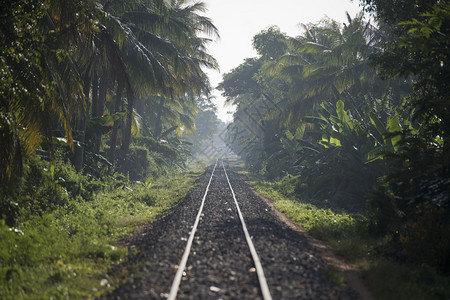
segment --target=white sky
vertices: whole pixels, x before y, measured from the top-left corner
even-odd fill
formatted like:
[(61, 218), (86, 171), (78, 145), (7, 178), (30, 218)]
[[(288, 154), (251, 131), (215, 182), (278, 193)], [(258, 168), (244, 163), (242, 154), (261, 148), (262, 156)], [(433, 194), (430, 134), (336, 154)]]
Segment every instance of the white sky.
[[(342, 23), (347, 21), (346, 11), (353, 17), (361, 10), (358, 0), (275, 0), (204, 0), (209, 10), (204, 14), (212, 19), (220, 34), (221, 38), (218, 42), (209, 45), (209, 51), (217, 60), (220, 66), (220, 72), (208, 71), (212, 87), (216, 87), (218, 83), (222, 81), (222, 75), (241, 64), (245, 58), (255, 57), (256, 53), (252, 47), (252, 40), (255, 35), (272, 25), (276, 25), (289, 36), (297, 36), (301, 34), (298, 24), (316, 23), (325, 16)], [(219, 111), (218, 115), (221, 120), (227, 122), (232, 120), (232, 115), (226, 112), (234, 109), (229, 107), (223, 108), (224, 100), (218, 91), (214, 91), (213, 95), (217, 97), (216, 102)]]

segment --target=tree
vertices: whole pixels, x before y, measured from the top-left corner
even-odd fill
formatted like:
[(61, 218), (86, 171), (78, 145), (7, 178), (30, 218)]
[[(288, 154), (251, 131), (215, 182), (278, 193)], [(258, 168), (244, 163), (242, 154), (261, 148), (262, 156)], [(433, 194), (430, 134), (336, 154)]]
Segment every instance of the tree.
[(450, 262), (447, 254), (450, 248), (449, 239), (450, 231), (448, 222), (450, 213), (449, 203), (450, 173), (450, 114), (448, 81), (450, 77), (449, 56), (450, 36), (450, 3), (446, 1), (421, 1), (407, 0), (391, 2), (376, 0), (365, 0), (366, 9), (375, 12), (377, 18), (389, 28), (392, 36), (384, 45), (384, 50), (373, 56), (373, 60), (382, 75), (387, 78), (399, 76), (413, 78), (413, 90), (406, 99), (405, 110), (411, 114), (418, 125), (418, 130), (404, 130), (398, 151), (391, 156), (391, 163), (396, 169), (385, 178), (379, 192), (372, 201), (374, 214), (381, 231), (388, 231), (394, 237), (401, 252), (405, 253), (410, 257), (435, 266), (448, 273)]
[[(14, 172), (13, 165), (20, 171), (22, 152), (22, 146), (26, 154), (30, 154), (40, 145), (43, 140), (51, 141), (53, 122), (55, 117), (63, 128), (68, 144), (73, 147), (71, 124), (72, 116), (77, 115), (77, 111), (83, 108), (84, 102), (81, 79), (67, 46), (71, 39), (72, 27), (65, 27), (67, 18), (60, 19), (60, 23), (54, 24), (47, 13), (50, 7), (50, 2), (31, 1), (4, 1), (0, 2), (2, 11), (0, 52), (2, 75), (2, 82), (0, 90), (1, 106), (0, 116), (2, 145), (1, 166), (0, 174), (2, 179), (9, 177)], [(74, 2), (74, 6), (80, 3)]]
[(288, 48), (285, 42), (286, 38), (285, 34), (281, 33), (280, 29), (276, 26), (272, 26), (265, 30), (264, 30), (258, 34), (253, 37), (253, 42), (252, 44), (254, 48), (263, 60), (270, 61), (274, 61), (278, 59), (285, 54)]
[[(124, 21), (130, 29), (131, 33), (130, 38), (134, 39), (137, 46), (125, 51), (125, 53), (134, 54), (129, 50), (137, 49), (148, 61), (153, 80), (150, 85), (141, 84), (140, 89), (136, 89), (141, 95), (146, 93), (152, 97), (140, 97), (144, 99), (162, 99), (166, 98), (179, 99), (186, 93), (200, 93), (208, 90), (209, 86), (201, 67), (217, 67), (217, 63), (205, 50), (205, 46), (208, 40), (197, 36), (202, 32), (214, 36), (218, 36), (217, 30), (207, 17), (201, 16), (197, 13), (205, 10), (204, 3), (199, 2), (189, 5), (187, 1), (172, 1), (167, 7), (161, 6), (154, 7), (150, 6), (145, 10), (128, 11), (123, 15)], [(122, 153), (126, 154), (131, 138), (132, 111), (134, 95), (130, 89), (128, 96), (127, 120), (122, 145)], [(131, 68), (133, 77), (136, 81), (143, 80), (142, 72), (146, 72), (140, 64)], [(165, 100), (160, 100), (161, 114)]]
[[(353, 18), (347, 15), (348, 23), (341, 27), (336, 22), (326, 19), (318, 24), (304, 25), (306, 35), (289, 39), (290, 52), (278, 61), (277, 72), (288, 79), (291, 84), (290, 96), (291, 108), (289, 118), (295, 123), (296, 118), (311, 114), (316, 110), (320, 108), (319, 104), (325, 100), (332, 100), (335, 96), (334, 90), (340, 92), (346, 91), (354, 96), (368, 94), (373, 98), (381, 97), (392, 86), (393, 81), (383, 81), (376, 75), (376, 70), (369, 65), (369, 56), (378, 51), (378, 47), (383, 39), (383, 33), (371, 24), (363, 21), (363, 15), (361, 14)], [(400, 97), (394, 94), (391, 100), (400, 103)]]
[[(201, 67), (217, 67), (216, 60), (206, 53), (207, 38), (200, 37), (201, 32), (218, 38), (217, 30), (208, 18), (199, 14), (206, 8), (202, 2), (192, 4), (187, 1), (173, 1), (169, 3), (161, 0), (133, 1), (129, 2), (88, 0), (72, 1), (49, 1), (42, 5), (36, 1), (1, 3), (5, 13), (2, 23), (2, 67), (5, 71), (5, 80), (2, 86), (2, 136), (10, 147), (5, 147), (2, 163), (2, 174), (10, 175), (14, 161), (20, 161), (22, 141), (26, 147), (26, 153), (31, 153), (41, 142), (45, 133), (49, 142), (55, 126), (55, 116), (64, 131), (69, 146), (73, 148), (72, 125), (77, 128), (74, 161), (78, 171), (82, 169), (86, 145), (96, 153), (100, 151), (102, 138), (109, 122), (114, 122), (112, 149), (109, 156), (113, 159), (119, 128), (122, 136), (122, 156), (127, 153), (131, 140), (131, 134), (135, 118), (135, 97), (154, 99), (160, 96), (169, 99), (182, 99), (188, 93), (200, 94), (209, 90), (209, 84)], [(119, 126), (122, 116), (118, 111), (126, 105), (127, 115), (124, 126)], [(188, 127), (189, 121), (180, 114), (179, 121)], [(112, 106), (107, 102), (115, 95), (115, 102)], [(186, 109), (185, 114), (195, 110)]]

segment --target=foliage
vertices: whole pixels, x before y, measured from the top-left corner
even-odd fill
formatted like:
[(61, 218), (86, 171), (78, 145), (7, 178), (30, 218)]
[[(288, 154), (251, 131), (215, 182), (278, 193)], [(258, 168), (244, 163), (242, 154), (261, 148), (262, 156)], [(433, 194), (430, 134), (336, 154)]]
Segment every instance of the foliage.
[(83, 201), (92, 201), (94, 193), (99, 192), (103, 187), (102, 183), (81, 174), (76, 173), (72, 166), (62, 161), (61, 159), (51, 162), (45, 160), (36, 155), (32, 155), (25, 160), (23, 176), (17, 179), (16, 184), (11, 186), (2, 186), (1, 194), (2, 196), (2, 206), (9, 209), (2, 210), (3, 214), (2, 218), (6, 220), (8, 225), (12, 226), (18, 219), (25, 218), (30, 214), (41, 214), (48, 213), (62, 207), (70, 206), (69, 199), (83, 199)]
[(381, 261), (376, 265), (364, 273), (364, 280), (376, 299), (405, 299), (403, 300), (412, 299), (418, 300), (423, 299), (437, 300), (440, 299), (447, 299), (450, 295), (447, 287), (450, 283), (449, 277), (442, 276), (429, 266), (424, 264), (420, 265), (410, 265), (392, 261)]
[(176, 150), (169, 146), (169, 145), (158, 142), (154, 139), (150, 137), (142, 136), (144, 137), (141, 137), (135, 138), (135, 141), (136, 145), (141, 146), (145, 146), (148, 151), (157, 152), (163, 155), (166, 159), (170, 161), (174, 161), (178, 158), (179, 154)]
[[(139, 226), (150, 222), (184, 195), (192, 187), (193, 177), (177, 171), (168, 171), (164, 177), (148, 179), (145, 183), (141, 182), (131, 183), (123, 179), (111, 177), (103, 178), (103, 182), (91, 179), (91, 184), (95, 183), (96, 188), (82, 193), (77, 193), (82, 183), (88, 183), (86, 177), (74, 171), (71, 165), (60, 160), (56, 161), (53, 168), (43, 169), (49, 163), (33, 156), (25, 164), (25, 169), (34, 168), (25, 178), (28, 190), (36, 190), (40, 186), (40, 197), (46, 197), (44, 190), (54, 191), (64, 201), (64, 205), (48, 201), (37, 201), (28, 193), (20, 193), (15, 200), (21, 202), (34, 200), (38, 205), (49, 204), (38, 211), (30, 206), (21, 206), (21, 213), (15, 225), (6, 225), (3, 219), (0, 223), (0, 295), (1, 299), (15, 299), (19, 297), (25, 299), (48, 298), (82, 298), (97, 297), (109, 291), (120, 278), (112, 278), (105, 274), (116, 264), (124, 260), (127, 250), (116, 246), (117, 239)], [(51, 180), (52, 173), (67, 180)], [(36, 180), (31, 180), (29, 176), (34, 176)]]
[[(167, 173), (174, 165), (170, 162), (176, 161), (177, 156), (177, 152), (168, 146), (161, 148), (167, 152), (164, 152), (149, 151), (148, 147), (142, 146), (132, 146), (129, 153), (125, 158), (124, 167), (120, 170), (125, 173), (131, 181), (145, 181), (149, 178), (156, 178)], [(167, 155), (167, 153), (173, 153), (175, 157)]]
[[(433, 207), (429, 208), (424, 207), (416, 212), (415, 220), (409, 221), (406, 226), (406, 234), (400, 236), (400, 240), (403, 250), (407, 257), (419, 263), (426, 263), (444, 271), (450, 269), (450, 263), (448, 255), (450, 251), (450, 226), (448, 226), (448, 219), (444, 209), (438, 209)], [(434, 245), (432, 248), (428, 245)]]
[(1, 154), (0, 177), (2, 181), (17, 171), (20, 172), (22, 157), (31, 153), (44, 141), (42, 135), (51, 136), (52, 118), (60, 122), (70, 144), (72, 143), (72, 135), (70, 127), (71, 116), (76, 114), (83, 104), (81, 100), (81, 91), (74, 65), (70, 58), (69, 53), (53, 42), (55, 36), (46, 22), (46, 14), (49, 7), (49, 1), (1, 1), (2, 15), (0, 26), (0, 67), (2, 76), (0, 88), (0, 128), (2, 145)]
[[(363, 21), (361, 15), (353, 19), (348, 16), (349, 22), (343, 28), (331, 20), (325, 20), (318, 24), (305, 25), (305, 34), (296, 38), (287, 37), (274, 28), (262, 32), (255, 37), (254, 42), (259, 52), (258, 65), (249, 66), (250, 59), (229, 74), (224, 75), (224, 81), (219, 85), (228, 101), (238, 105), (234, 123), (230, 127), (230, 138), (235, 151), (244, 156), (248, 165), (273, 178), (282, 177), (284, 172), (298, 174), (303, 168), (295, 163), (310, 156), (321, 148), (322, 139), (318, 130), (326, 131), (324, 127), (312, 125), (310, 120), (302, 119), (306, 116), (318, 117), (319, 111), (323, 110), (323, 102), (334, 107), (338, 101), (351, 109), (349, 116), (355, 122), (360, 122), (367, 134), (372, 134), (363, 127), (370, 127), (370, 111), (375, 108), (384, 107), (375, 112), (386, 121), (386, 116), (398, 101), (405, 85), (394, 81), (383, 82), (376, 75), (376, 71), (365, 62), (381, 41), (381, 33), (370, 24)], [(269, 50), (278, 54), (277, 58), (262, 53)], [(351, 142), (346, 144), (347, 149), (342, 150), (341, 154), (355, 145)], [(335, 124), (329, 123), (330, 129), (322, 134), (329, 134)], [(380, 133), (372, 132), (381, 140)], [(301, 138), (289, 138), (300, 134)], [(253, 162), (259, 162), (256, 166)]]
[(292, 174), (296, 197), (323, 208), (343, 209), (367, 213), (367, 230), (376, 237), (385, 237), (389, 241), (377, 250), (392, 259), (425, 263), (442, 272), (448, 273), (448, 262), (443, 253), (448, 253), (450, 148), (449, 137), (449, 66), (448, 55), (450, 8), (448, 1), (404, 1), (362, 0), (365, 10), (373, 13), (374, 21), (367, 22), (361, 14), (341, 25), (330, 19), (303, 26), (304, 31), (296, 38), (287, 36), (274, 26), (256, 35), (253, 42), (259, 57), (246, 59), (242, 64), (223, 77), (223, 81), (219, 86), (228, 102), (237, 105), (233, 123), (229, 127), (229, 141), (234, 151), (244, 159), (248, 170), (267, 179), (278, 181)]
[(200, 111), (197, 115), (195, 119), (195, 127), (196, 129), (194, 133), (184, 135), (187, 141), (189, 141), (193, 146), (192, 152), (194, 156), (197, 155), (207, 154), (209, 150), (213, 151), (215, 149), (209, 149), (213, 147), (212, 142), (218, 130), (218, 126), (220, 122), (216, 114), (217, 113), (217, 109), (212, 102), (210, 98), (201, 98), (197, 100)]
[[(392, 109), (387, 111), (379, 108), (383, 106), (381, 100), (377, 100), (372, 103), (366, 100), (365, 105), (369, 104), (370, 110), (355, 106), (355, 101), (349, 101), (337, 100), (335, 107), (330, 103), (321, 103), (322, 108), (319, 112), (319, 118), (305, 118), (305, 121), (317, 123), (316, 127), (321, 137), (311, 142), (303, 141), (301, 137), (296, 138), (299, 148), (296, 153), (304, 155), (297, 156), (296, 164), (301, 165), (301, 181), (297, 187), (298, 194), (306, 198), (318, 199), (328, 199), (333, 205), (355, 211), (365, 210), (365, 195), (369, 194), (375, 186), (378, 178), (387, 173), (388, 167), (382, 159), (386, 153), (392, 153), (397, 149), (403, 127), (408, 127), (411, 123)], [(345, 109), (345, 103), (350, 104), (351, 109)], [(401, 119), (405, 124), (400, 124)]]
[[(198, 110), (192, 99), (210, 91), (209, 82), (202, 68), (217, 68), (217, 63), (205, 50), (210, 37), (218, 37), (218, 31), (209, 18), (203, 15), (206, 6), (201, 2), (177, 1), (167, 2), (158, 0), (103, 3), (97, 0), (77, 1), (2, 1), (0, 60), (2, 72), (0, 119), (0, 136), (4, 146), (0, 169), (1, 180), (6, 180), (16, 171), (20, 172), (22, 157), (30, 154), (39, 147), (52, 151), (52, 135), (59, 137), (64, 134), (70, 151), (75, 151), (72, 160), (78, 172), (87, 164), (87, 170), (96, 169), (97, 159), (86, 160), (87, 156), (108, 156), (103, 152), (106, 134), (111, 132), (109, 155), (110, 164), (121, 160), (128, 152), (132, 134), (138, 134), (139, 122), (137, 118), (147, 119), (145, 112), (137, 116), (135, 98), (147, 99), (149, 103), (157, 95), (176, 106), (175, 110), (158, 110), (153, 132), (158, 140), (166, 137), (159, 134), (177, 126), (179, 135), (184, 130), (193, 130), (193, 117)], [(117, 144), (121, 144), (121, 154), (115, 151)]]
[[(258, 192), (275, 200), (275, 207), (284, 213), (296, 223), (304, 227), (314, 237), (324, 240), (333, 251), (347, 262), (357, 266), (363, 269), (363, 278), (373, 295), (378, 299), (446, 299), (449, 295), (448, 287), (449, 280), (448, 276), (442, 275), (429, 265), (421, 262), (425, 257), (420, 251), (433, 251), (434, 247), (429, 247), (433, 242), (425, 239), (433, 238), (419, 231), (428, 227), (418, 225), (414, 228), (419, 230), (416, 236), (419, 240), (411, 241), (409, 250), (416, 253), (418, 260), (405, 262), (401, 262), (385, 258), (384, 252), (391, 242), (391, 236), (371, 236), (370, 231), (371, 221), (369, 217), (341, 212), (337, 212), (333, 209), (326, 209), (303, 203), (301, 200), (292, 198), (292, 187), (295, 183), (289, 180), (282, 182), (255, 181), (251, 182)], [(424, 218), (430, 221), (429, 217), (436, 215), (432, 213)], [(427, 250), (420, 247), (420, 243), (427, 246)], [(291, 188), (286, 188), (286, 184), (290, 181)], [(434, 237), (438, 236), (440, 232), (437, 232)]]
[(155, 167), (155, 163), (151, 159), (149, 155), (149, 151), (145, 147), (139, 146), (134, 146), (130, 148), (130, 152), (126, 155), (124, 166), (122, 171), (132, 180), (136, 181), (137, 180), (144, 180), (150, 176), (150, 171)]
[[(397, 255), (404, 255), (415, 260), (424, 261), (448, 273), (448, 264), (440, 253), (448, 250), (449, 206), (448, 198), (449, 169), (449, 134), (448, 95), (447, 80), (449, 71), (448, 54), (448, 29), (450, 7), (448, 1), (401, 1), (394, 5), (384, 1), (366, 1), (368, 8), (376, 10), (378, 19), (388, 24), (393, 37), (384, 44), (385, 50), (373, 56), (373, 60), (382, 75), (386, 77), (405, 76), (414, 76), (413, 91), (407, 99), (406, 108), (413, 116), (414, 121), (420, 124), (419, 129), (414, 131), (407, 130), (403, 132), (398, 150), (390, 156), (390, 161), (395, 167), (392, 173), (385, 177), (382, 186), (372, 200), (374, 216), (378, 231), (388, 232), (396, 238)], [(420, 258), (411, 247), (411, 243), (417, 243), (417, 251), (424, 251)], [(392, 10), (402, 4), (403, 8), (396, 13)], [(428, 222), (429, 218), (435, 218), (436, 222)], [(436, 231), (442, 234), (435, 238)]]

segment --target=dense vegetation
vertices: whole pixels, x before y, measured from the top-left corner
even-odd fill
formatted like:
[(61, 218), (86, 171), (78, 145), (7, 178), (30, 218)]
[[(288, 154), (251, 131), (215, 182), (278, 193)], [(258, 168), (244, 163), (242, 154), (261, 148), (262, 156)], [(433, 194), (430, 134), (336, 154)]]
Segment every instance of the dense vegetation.
[[(210, 85), (204, 70), (217, 67), (217, 62), (206, 51), (207, 44), (219, 35), (211, 20), (204, 16), (205, 6), (202, 2), (178, 0), (169, 1), (33, 0), (18, 1), (0, 0), (0, 203), (0, 299), (30, 298), (89, 298), (103, 292), (120, 281), (121, 277), (109, 278), (106, 272), (126, 257), (126, 248), (117, 247), (117, 240), (140, 225), (148, 223), (171, 206), (192, 187), (193, 177), (188, 168), (193, 143), (200, 144), (211, 139), (218, 122), (209, 97)], [(197, 125), (209, 129), (200, 135), (194, 133)]]
[[(217, 61), (207, 53), (207, 44), (219, 35), (211, 20), (204, 16), (205, 3), (182, 0), (57, 0), (0, 0), (0, 298), (87, 298), (101, 294), (128, 274), (110, 278), (106, 274), (111, 267), (124, 259), (126, 251), (116, 245), (121, 237), (171, 206), (193, 183), (185, 170), (192, 153), (211, 155), (218, 150), (221, 137), (214, 136), (220, 124), (209, 96), (210, 85), (204, 68), (217, 68)], [(278, 201), (276, 207), (301, 223), (316, 236), (328, 240), (339, 254), (353, 256), (354, 263), (371, 268), (370, 283), (392, 271), (368, 260), (387, 259), (383, 266), (396, 266), (417, 281), (439, 282), (428, 291), (413, 289), (406, 297), (428, 295), (445, 298), (450, 266), (450, 93), (450, 1), (434, 0), (360, 0), (364, 11), (341, 25), (327, 18), (315, 24), (306, 24), (298, 37), (287, 36), (274, 25), (254, 36), (253, 45), (259, 56), (250, 58), (224, 76), (219, 88), (228, 102), (237, 106), (233, 121), (228, 127), (228, 142), (255, 178), (267, 180), (253, 183)], [(379, 295), (388, 299), (392, 294)]]
[[(179, 138), (185, 132), (194, 132), (197, 113), (209, 104), (209, 83), (203, 68), (217, 68), (217, 62), (205, 51), (209, 39), (205, 36), (218, 37), (217, 30), (209, 19), (201, 14), (206, 9), (203, 3), (190, 3), (186, 1), (99, 1), (91, 0), (69, 1), (29, 1), (2, 1), (1, 35), (0, 50), (2, 79), (0, 89), (1, 104), (0, 108), (1, 152), (0, 174), (2, 182), (2, 214), (8, 225), (14, 225), (17, 220), (14, 210), (21, 209), (26, 202), (15, 205), (23, 199), (17, 199), (27, 166), (24, 160), (34, 153), (47, 160), (52, 160), (56, 149), (60, 150), (62, 160), (71, 162), (76, 170), (96, 179), (119, 172), (133, 180), (145, 181), (150, 176), (163, 175), (165, 167), (182, 166), (189, 154), (188, 144)], [(208, 139), (213, 135), (209, 132), (197, 140)], [(213, 125), (213, 129), (217, 119), (210, 119)]]
[[(120, 175), (108, 176), (102, 181), (96, 180), (75, 171), (71, 164), (56, 160), (51, 163), (33, 155), (24, 164), (24, 186), (21, 190), (20, 202), (16, 204), (20, 209), (16, 225), (11, 227), (0, 219), (0, 298), (5, 299), (64, 299), (68, 298), (87, 299), (103, 295), (132, 275), (117, 267), (125, 262), (128, 255), (139, 253), (140, 249), (135, 248), (127, 249), (129, 245), (125, 237), (132, 232), (138, 234), (161, 214), (172, 206), (192, 188), (194, 179), (200, 174), (198, 169), (192, 177), (184, 172), (169, 169), (165, 175), (142, 182), (131, 182)], [(116, 272), (110, 272), (113, 267)]]
[(389, 1), (367, 0), (362, 3), (367, 16), (371, 16), (370, 23), (363, 13), (354, 17), (348, 16), (348, 21), (342, 25), (330, 19), (325, 19), (316, 24), (303, 24), (303, 30), (298, 37), (287, 36), (275, 26), (265, 29), (253, 38), (253, 45), (259, 56), (246, 59), (242, 64), (225, 75), (219, 87), (229, 103), (236, 105), (234, 121), (229, 127), (229, 139), (234, 151), (243, 157), (247, 170), (267, 180), (276, 181), (279, 188), (291, 190), (287, 194), (318, 208), (363, 215), (365, 225), (359, 227), (360, 233), (385, 241), (375, 249), (378, 254), (396, 261), (429, 266), (442, 275), (449, 275), (450, 223), (449, 193), (450, 189), (449, 131), (450, 19), (450, 1)]

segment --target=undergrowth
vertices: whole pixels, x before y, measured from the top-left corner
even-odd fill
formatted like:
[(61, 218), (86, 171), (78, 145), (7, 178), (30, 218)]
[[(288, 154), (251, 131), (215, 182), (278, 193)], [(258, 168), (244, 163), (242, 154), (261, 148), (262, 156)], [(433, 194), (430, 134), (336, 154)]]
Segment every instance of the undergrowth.
[(328, 242), (335, 252), (352, 263), (361, 266), (367, 265), (370, 258), (368, 248), (370, 247), (367, 241), (367, 236), (363, 234), (365, 225), (367, 221), (365, 217), (361, 215), (352, 215), (342, 211), (338, 212), (331, 209), (319, 208), (313, 204), (303, 203), (293, 198), (294, 193), (292, 188), (285, 182), (252, 181), (251, 184), (263, 195), (276, 201), (274, 205), (276, 209), (282, 212), (290, 218), (296, 223), (302, 226), (314, 237)]
[(295, 196), (294, 186), (295, 182), (294, 177), (288, 176), (277, 182), (270, 182), (258, 179), (250, 182), (255, 189), (264, 196), (275, 200), (274, 206), (298, 224), (304, 227), (313, 237), (325, 241), (335, 254), (341, 257), (347, 262), (362, 269), (365, 281), (376, 299), (450, 299), (450, 291), (448, 287), (450, 283), (450, 278), (440, 273), (430, 266), (407, 261), (396, 261), (384, 255), (391, 242), (391, 238), (387, 236), (371, 236), (370, 231), (370, 220), (362, 214), (353, 214), (343, 211), (303, 202)]
[[(58, 205), (42, 205), (50, 200), (32, 198), (32, 194), (26, 194), (16, 199), (21, 208), (16, 223), (12, 226), (7, 224), (4, 219), (0, 219), (0, 299), (85, 299), (94, 298), (106, 293), (114, 286), (116, 279), (108, 277), (108, 270), (123, 261), (127, 254), (127, 250), (116, 246), (116, 241), (138, 226), (150, 222), (184, 196), (193, 185), (193, 181), (199, 170), (190, 173), (173, 170), (165, 175), (156, 179), (150, 177), (144, 182), (131, 182), (125, 179), (106, 178), (102, 181), (92, 180), (83, 175), (75, 173), (69, 164), (61, 162), (51, 165), (47, 162), (35, 159), (30, 165), (36, 169), (32, 175), (38, 185), (26, 188), (43, 197), (51, 195)], [(31, 184), (31, 178), (26, 178), (25, 183)], [(88, 192), (89, 184), (96, 187)], [(29, 201), (30, 205), (24, 205), (25, 201)], [(59, 180), (66, 185), (57, 184)]]

